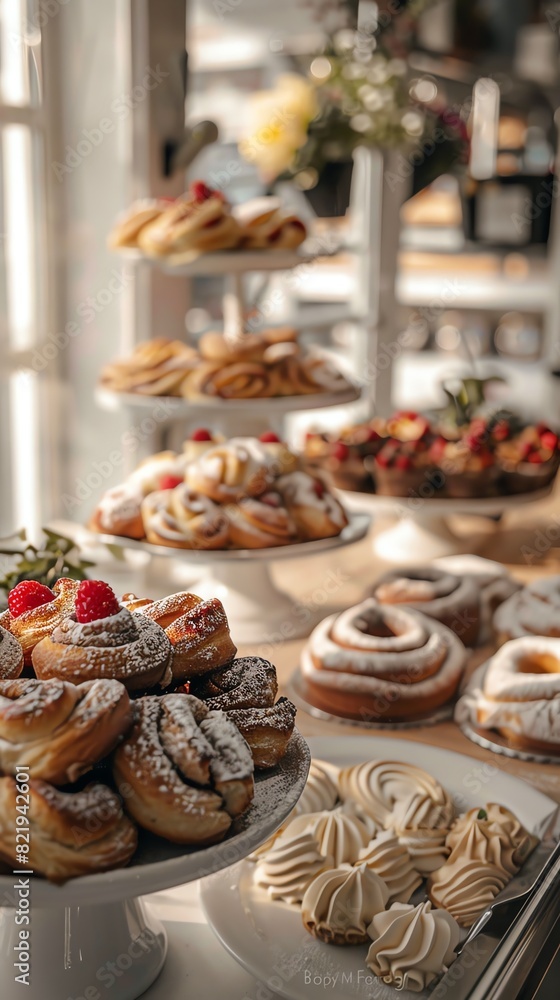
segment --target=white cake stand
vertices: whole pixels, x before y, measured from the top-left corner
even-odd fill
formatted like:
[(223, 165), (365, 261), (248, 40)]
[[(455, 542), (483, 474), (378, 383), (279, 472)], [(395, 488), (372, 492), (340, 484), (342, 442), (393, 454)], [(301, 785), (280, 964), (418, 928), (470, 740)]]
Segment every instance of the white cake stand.
[(73, 538), (81, 547), (102, 544), (126, 551), (144, 552), (150, 556), (179, 560), (200, 573), (193, 588), (200, 597), (218, 597), (224, 605), (236, 639), (243, 643), (274, 643), (307, 635), (324, 615), (324, 608), (309, 609), (277, 588), (271, 576), (271, 563), (278, 560), (298, 559), (340, 549), (360, 541), (367, 535), (371, 520), (368, 514), (354, 513), (350, 515), (349, 523), (337, 537), (293, 544), (276, 548), (235, 550), (182, 550), (107, 534), (94, 533), (72, 522), (57, 521), (53, 527)]
[(472, 540), (458, 538), (448, 526), (446, 518), (456, 514), (477, 515), (490, 517), (500, 515), (519, 506), (537, 502), (548, 496), (552, 489), (552, 484), (545, 489), (529, 493), (491, 498), (471, 499), (404, 497), (391, 497), (372, 494), (339, 490), (338, 496), (348, 510), (368, 511), (373, 515), (384, 515), (396, 518), (396, 524), (374, 535), (373, 545), (376, 555), (389, 563), (402, 564), (421, 564), (436, 558), (461, 552), (473, 550)]
[[(249, 811), (234, 824), (233, 832), (222, 844), (185, 854), (185, 849), (143, 833), (137, 855), (129, 867), (106, 873), (73, 879), (60, 887), (34, 877), (30, 877), (30, 986), (15, 982), (16, 945), (23, 925), (16, 924), (17, 904), (14, 887), (20, 875), (0, 876), (0, 972), (3, 1000), (95, 1000), (106, 995), (119, 1000), (134, 1000), (145, 992), (160, 972), (166, 957), (167, 941), (163, 925), (150, 914), (149, 906), (140, 898), (146, 894), (193, 881), (237, 863), (249, 854), (277, 829), (296, 803), (304, 787), (309, 767), (309, 750), (302, 736), (295, 730), (281, 763), (270, 772), (257, 772), (254, 799)], [(33, 835), (31, 831), (30, 862), (33, 858)], [(186, 983), (182, 996), (189, 996)]]

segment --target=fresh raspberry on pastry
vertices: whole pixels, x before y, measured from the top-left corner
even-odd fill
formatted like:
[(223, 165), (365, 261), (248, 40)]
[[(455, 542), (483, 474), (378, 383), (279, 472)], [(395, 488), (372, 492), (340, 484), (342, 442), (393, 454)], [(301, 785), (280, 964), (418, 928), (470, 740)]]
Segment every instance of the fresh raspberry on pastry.
[(212, 434), (205, 428), (198, 428), (190, 435), (190, 440), (200, 442), (209, 441), (207, 442), (212, 442), (213, 440)]
[(120, 611), (120, 605), (111, 587), (103, 581), (97, 580), (85, 580), (80, 583), (76, 596), (75, 609), (76, 618), (79, 623), (87, 623), (115, 615)]
[(160, 481), (159, 486), (159, 490), (171, 490), (183, 483), (183, 479), (172, 475), (164, 475)]
[(17, 618), (24, 613), (31, 610), (53, 601), (55, 596), (52, 590), (48, 587), (36, 581), (30, 580), (25, 580), (16, 585), (8, 594), (8, 606), (10, 613), (13, 618)]
[(262, 443), (281, 443), (281, 439), (272, 431), (262, 433), (259, 437), (259, 441)]

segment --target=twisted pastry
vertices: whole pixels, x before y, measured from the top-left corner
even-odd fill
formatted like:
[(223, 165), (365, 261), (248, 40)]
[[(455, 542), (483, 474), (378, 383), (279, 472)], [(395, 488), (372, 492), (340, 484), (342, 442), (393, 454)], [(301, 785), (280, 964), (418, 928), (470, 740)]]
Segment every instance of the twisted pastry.
[(196, 493), (184, 483), (172, 490), (163, 490), (151, 493), (142, 501), (141, 509), (145, 535), (148, 541), (152, 543), (180, 549), (218, 549), (225, 548), (228, 540), (229, 530), (228, 520), (222, 512), (204, 495)]
[(276, 669), (272, 663), (259, 657), (244, 657), (234, 660), (229, 666), (193, 681), (191, 687), (193, 694), (205, 701), (210, 709), (228, 711), (239, 709), (268, 708), (274, 704), (278, 690)]
[(18, 641), (6, 628), (0, 627), (0, 681), (13, 679), (19, 677), (24, 667), (24, 655), (22, 647)]
[(495, 730), (512, 746), (525, 750), (534, 750), (544, 753), (560, 753), (560, 639), (526, 636), (506, 643), (473, 676), (467, 689), (457, 705), (455, 716), (459, 723), (468, 722), (482, 730)]
[(110, 489), (104, 494), (93, 513), (88, 524), (90, 530), (101, 533), (107, 533), (138, 540), (143, 539), (145, 535), (142, 513), (142, 494), (136, 484), (127, 482)]
[(127, 788), (126, 808), (140, 826), (175, 843), (195, 845), (212, 844), (221, 840), (231, 825), (231, 820), (245, 811), (253, 797), (253, 763), (249, 749), (240, 733), (224, 713), (211, 711), (201, 702), (189, 695), (178, 694), (159, 697), (144, 697), (134, 703), (134, 726), (114, 755), (114, 775), (117, 787)]
[(493, 623), (499, 643), (527, 636), (560, 637), (560, 574), (535, 581), (506, 600), (495, 612)]
[(277, 382), (272, 371), (264, 365), (254, 362), (242, 361), (223, 366), (215, 363), (207, 363), (199, 367), (184, 381), (182, 389), (184, 396), (188, 399), (196, 399), (202, 396), (215, 396), (225, 399), (267, 398), (277, 394)]
[(302, 471), (294, 471), (280, 477), (276, 483), (276, 488), (282, 497), (302, 539), (309, 540), (338, 536), (347, 525), (348, 521), (345, 512), (338, 500), (328, 490), (321, 479)]
[(270, 197), (263, 197), (250, 200), (234, 207), (233, 214), (240, 226), (241, 246), (246, 249), (295, 249), (303, 243), (306, 237), (306, 226), (296, 214), (285, 214), (278, 199)]
[(187, 257), (195, 257), (201, 253), (233, 248), (238, 245), (240, 236), (239, 225), (229, 212), (229, 206), (221, 193), (208, 190), (208, 195), (202, 200), (190, 195), (177, 200), (151, 223), (143, 228), (138, 235), (138, 245), (146, 253), (151, 256), (183, 255)]
[(39, 679), (56, 678), (78, 684), (87, 680), (106, 678), (121, 681), (129, 691), (143, 690), (159, 684), (165, 687), (171, 678), (170, 662), (172, 650), (170, 642), (162, 628), (145, 617), (123, 608), (116, 614), (86, 623), (79, 623), (74, 616), (64, 619), (53, 631), (50, 637), (42, 639), (33, 652), (33, 666)]
[(139, 601), (132, 595), (126, 595), (133, 599), (128, 607), (137, 609), (138, 614), (163, 628), (172, 646), (172, 657), (171, 668), (174, 681), (179, 683), (196, 678), (223, 667), (232, 661), (237, 650), (231, 639), (227, 617), (221, 602), (215, 598), (205, 601), (195, 595), (183, 592), (158, 601)]
[[(100, 784), (92, 784), (79, 792), (65, 793), (40, 780), (29, 779), (30, 806), (27, 814), (29, 839), (33, 870), (56, 882), (62, 882), (69, 878), (112, 869), (126, 865), (137, 849), (137, 830), (133, 823), (124, 815), (120, 798), (107, 787)], [(16, 854), (16, 832), (21, 829), (16, 823), (17, 812), (16, 808), (20, 787), (12, 777), (2, 777), (0, 781), (0, 854), (13, 868), (20, 867)]]
[(270, 490), (258, 497), (244, 497), (236, 504), (229, 505), (227, 512), (229, 524), (229, 532), (232, 543), (236, 546), (249, 549), (275, 547), (292, 543), (296, 540), (297, 534), (296, 527), (279, 493)]
[(112, 249), (116, 249), (130, 247), (134, 248), (138, 246), (138, 237), (142, 229), (161, 215), (170, 205), (167, 199), (144, 198), (137, 200), (123, 213), (117, 219), (108, 237), (108, 246)]
[(62, 578), (53, 585), (52, 590), (55, 595), (54, 600), (28, 611), (24, 612), (15, 618), (7, 611), (0, 615), (0, 625), (15, 636), (23, 648), (25, 665), (31, 665), (33, 651), (36, 646), (43, 638), (51, 635), (53, 631), (62, 621), (65, 617), (73, 612), (76, 593), (79, 585), (77, 581), (66, 578)]
[(394, 570), (383, 575), (371, 591), (371, 595), (380, 603), (386, 605), (404, 605), (420, 611), (451, 629), (468, 646), (475, 645), (478, 638), (481, 614), (480, 603), (480, 588), (473, 576), (465, 575), (461, 578), (450, 573), (433, 567), (413, 567)]
[(209, 497), (218, 503), (235, 503), (245, 496), (257, 496), (267, 490), (272, 484), (275, 473), (275, 461), (270, 452), (258, 441), (252, 438), (232, 438), (225, 444), (216, 446), (208, 451), (196, 462), (189, 466), (186, 472), (186, 481), (192, 489)]
[(182, 342), (165, 338), (155, 338), (137, 346), (130, 356), (113, 361), (102, 369), (100, 380), (102, 386), (117, 392), (132, 393), (153, 396), (165, 395), (180, 396), (182, 385), (185, 379), (198, 365), (198, 356), (195, 350)]
[(17, 766), (28, 767), (33, 777), (57, 784), (65, 784), (73, 782), (113, 750), (120, 737), (126, 732), (132, 721), (130, 701), (125, 687), (116, 680), (97, 680), (84, 682), (78, 686), (59, 680), (20, 679), (0, 682), (0, 770), (5, 774), (15, 774)]
[(170, 477), (179, 480), (183, 479), (188, 462), (188, 457), (185, 452), (178, 454), (171, 450), (167, 450), (155, 454), (141, 461), (132, 473), (128, 476), (127, 483), (138, 488), (143, 496), (161, 489), (161, 482)]
[(227, 711), (228, 718), (234, 723), (249, 745), (255, 766), (260, 769), (264, 769), (276, 766), (285, 753), (294, 729), (297, 708), (286, 698), (280, 698), (276, 704), (270, 707), (237, 709)]
[(394, 720), (420, 718), (451, 699), (460, 682), (466, 655), (464, 646), (451, 630), (418, 612), (380, 605), (371, 598), (341, 614), (328, 617), (315, 628), (302, 655), (302, 672), (308, 699), (321, 710), (351, 718)]

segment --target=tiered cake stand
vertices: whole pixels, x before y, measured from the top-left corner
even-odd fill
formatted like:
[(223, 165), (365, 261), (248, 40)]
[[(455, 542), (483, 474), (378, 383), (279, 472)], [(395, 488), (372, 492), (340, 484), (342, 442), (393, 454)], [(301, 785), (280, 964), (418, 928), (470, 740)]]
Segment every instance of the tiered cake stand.
[(209, 551), (176, 549), (112, 535), (93, 533), (70, 522), (56, 522), (56, 529), (74, 538), (78, 544), (89, 547), (100, 543), (128, 551), (143, 552), (153, 557), (166, 557), (179, 560), (194, 570), (198, 578), (191, 586), (200, 597), (218, 597), (225, 606), (236, 638), (242, 643), (274, 643), (307, 635), (324, 615), (324, 607), (315, 608), (304, 606), (277, 588), (271, 576), (271, 564), (278, 560), (301, 558), (338, 550), (361, 540), (367, 535), (370, 524), (369, 514), (354, 513), (340, 535), (336, 537), (266, 549)]
[(366, 493), (338, 490), (338, 495), (347, 510), (367, 511), (373, 516), (385, 516), (395, 518), (396, 523), (377, 533), (373, 540), (374, 553), (388, 563), (403, 564), (421, 564), (440, 557), (466, 551), (473, 551), (473, 539), (461, 538), (453, 533), (446, 519), (456, 514), (492, 517), (499, 516), (522, 505), (527, 505), (547, 497), (552, 489), (552, 485), (545, 489), (524, 494), (479, 499), (455, 498), (390, 497)]
[[(239, 862), (266, 840), (281, 824), (302, 794), (309, 767), (309, 750), (303, 738), (295, 730), (284, 758), (273, 771), (256, 773), (254, 801), (245, 815), (235, 822), (227, 839), (218, 845), (194, 852), (143, 833), (138, 851), (130, 867), (74, 879), (57, 886), (28, 873), (0, 876), (0, 973), (3, 1000), (83, 1000), (107, 995), (119, 1000), (135, 1000), (146, 991), (162, 969), (167, 951), (166, 933), (161, 923), (150, 914), (149, 906), (140, 898), (144, 895), (199, 879)], [(24, 960), (25, 951), (16, 951), (22, 929), (31, 931), (28, 943), (29, 986), (16, 981), (15, 962)], [(16, 888), (20, 879), (30, 879), (29, 897), (31, 920), (29, 927), (18, 918), (19, 901)], [(29, 860), (33, 865), (33, 834), (31, 830)], [(188, 983), (180, 995), (188, 997)]]

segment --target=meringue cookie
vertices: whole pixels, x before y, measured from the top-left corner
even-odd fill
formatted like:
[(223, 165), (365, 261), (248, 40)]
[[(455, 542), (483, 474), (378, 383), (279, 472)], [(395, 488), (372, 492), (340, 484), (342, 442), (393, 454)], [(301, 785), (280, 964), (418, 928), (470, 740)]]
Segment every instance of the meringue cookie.
[(443, 865), (449, 854), (449, 848), (445, 845), (449, 830), (397, 828), (395, 832), (402, 846), (407, 850), (414, 868), (421, 876), (425, 877)]
[(373, 826), (365, 819), (360, 818), (350, 805), (346, 804), (333, 810), (301, 815), (293, 819), (288, 825), (283, 836), (291, 837), (304, 832), (311, 834), (315, 839), (322, 854), (333, 858), (333, 863), (337, 867), (344, 863), (352, 864), (357, 860), (360, 850), (368, 844), (374, 832)]
[(397, 837), (390, 831), (384, 831), (376, 836), (359, 854), (357, 864), (365, 863), (369, 869), (373, 871), (383, 879), (387, 885), (389, 892), (389, 904), (398, 901), (407, 903), (413, 893), (422, 883), (422, 878), (414, 868), (410, 857), (405, 847), (401, 845)]
[(432, 829), (449, 829), (455, 814), (453, 802), (443, 787), (427, 772), (411, 764), (389, 761), (372, 761), (342, 769), (339, 780), (339, 790), (342, 799), (353, 799), (381, 827), (389, 829), (398, 827)]
[(482, 912), (489, 906), (511, 877), (502, 867), (498, 867), (489, 861), (459, 857), (450, 858), (438, 871), (432, 873), (427, 886), (427, 892), (430, 899), (435, 905), (444, 909), (454, 917), (461, 926), (470, 927)]
[(503, 843), (511, 846), (512, 851), (511, 858), (511, 870), (510, 863), (506, 863), (506, 868), (514, 872), (522, 866), (539, 841), (537, 837), (529, 833), (513, 813), (504, 806), (494, 803), (489, 803), (482, 809), (473, 808), (457, 820), (447, 838), (446, 844), (453, 852), (460, 843), (468, 830), (475, 828), (487, 838), (498, 836)]
[(316, 875), (328, 868), (332, 868), (332, 858), (325, 858), (319, 850), (316, 840), (308, 832), (291, 837), (282, 836), (277, 839), (272, 848), (259, 863), (255, 871), (255, 882), (266, 889), (271, 899), (294, 903), (301, 902), (307, 887)]
[(394, 987), (419, 992), (425, 988), (450, 965), (454, 958), (460, 935), (459, 927), (453, 918), (443, 910), (434, 910), (428, 901), (415, 906), (396, 902), (386, 911), (375, 914), (367, 932), (373, 940), (366, 960), (368, 967), (385, 983)]
[(338, 789), (330, 773), (330, 766), (319, 760), (312, 760), (306, 784), (301, 796), (294, 808), (293, 815), (307, 814), (333, 809), (338, 799)]
[(304, 926), (309, 933), (327, 943), (339, 945), (354, 945), (366, 942), (368, 937), (367, 928), (376, 914), (383, 911), (388, 899), (389, 891), (384, 881), (364, 864), (354, 867), (344, 865), (318, 875), (308, 887), (302, 901), (302, 917)]

